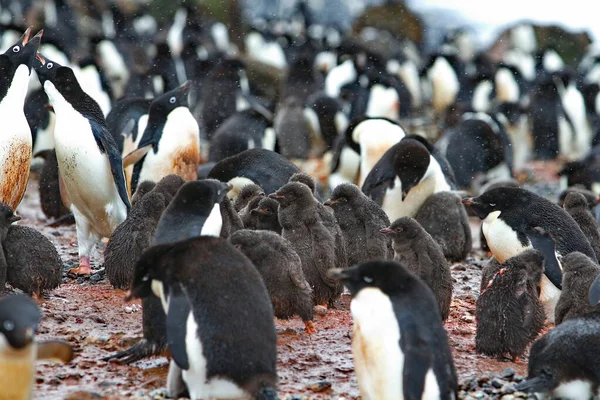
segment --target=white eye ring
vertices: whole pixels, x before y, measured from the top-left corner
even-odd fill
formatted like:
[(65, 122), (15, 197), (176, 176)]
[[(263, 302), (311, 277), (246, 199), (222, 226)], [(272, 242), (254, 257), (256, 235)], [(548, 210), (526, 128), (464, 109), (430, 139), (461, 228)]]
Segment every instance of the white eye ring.
[(8, 320), (7, 320), (3, 322), (3, 326), (6, 331), (12, 331), (14, 328), (14, 323), (12, 321)]
[(364, 276), (363, 279), (366, 283), (371, 283), (373, 282), (373, 278), (368, 276)]
[(492, 207), (495, 207), (497, 205), (494, 203), (490, 203), (491, 208)]
[(171, 97), (169, 100), (170, 103), (173, 104), (176, 102), (176, 98), (175, 97)]
[(16, 45), (12, 48), (13, 52), (15, 52), (16, 53), (20, 51), (20, 46)]
[(52, 62), (48, 62), (50, 63), (47, 63), (46, 67), (48, 68), (46, 69), (51, 69), (53, 67), (53, 63)]
[(149, 280), (149, 276), (148, 275), (144, 275), (146, 276), (143, 276), (142, 281), (145, 282)]

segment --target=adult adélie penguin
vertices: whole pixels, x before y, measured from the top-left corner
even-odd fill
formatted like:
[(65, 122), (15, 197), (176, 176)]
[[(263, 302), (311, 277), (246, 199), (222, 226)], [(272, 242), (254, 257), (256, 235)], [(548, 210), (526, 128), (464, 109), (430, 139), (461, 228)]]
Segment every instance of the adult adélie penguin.
[(0, 144), (0, 201), (10, 206), (13, 210), (17, 208), (24, 194), (28, 180), (32, 151), (32, 138), (31, 131), (24, 112), (24, 106), (33, 62), (43, 34), (42, 30), (30, 39), (32, 29), (30, 26), (17, 42), (8, 48), (4, 54), (0, 55), (0, 118), (3, 122), (3, 138)]
[(63, 66), (43, 57), (38, 52), (34, 67), (44, 89), (47, 94), (56, 114), (55, 143), (59, 171), (64, 184), (66, 200), (75, 217), (79, 252), (79, 267), (70, 271), (74, 273), (84, 275), (91, 274), (90, 256), (95, 244), (103, 237), (109, 237), (116, 227), (125, 220), (130, 205), (121, 156), (112, 136), (108, 131), (102, 111), (96, 102), (82, 90), (71, 68)]
[(191, 86), (191, 80), (182, 85), (158, 97), (150, 104), (147, 124), (137, 149), (125, 157), (124, 162), (125, 167), (135, 163), (131, 180), (131, 193), (135, 192), (138, 183), (146, 180), (157, 181), (170, 174), (177, 174), (187, 181), (197, 179), (197, 169), (200, 162), (200, 143), (199, 126), (188, 107), (188, 93)]

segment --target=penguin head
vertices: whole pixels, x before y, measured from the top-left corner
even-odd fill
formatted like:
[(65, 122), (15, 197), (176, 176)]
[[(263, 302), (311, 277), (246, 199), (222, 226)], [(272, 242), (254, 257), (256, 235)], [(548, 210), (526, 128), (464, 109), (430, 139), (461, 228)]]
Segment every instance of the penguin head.
[(169, 203), (172, 200), (178, 191), (185, 182), (183, 178), (175, 174), (171, 174), (164, 177), (158, 182), (153, 190), (158, 192), (162, 194)]
[(291, 182), (286, 184), (274, 193), (270, 194), (269, 198), (276, 200), (279, 204), (281, 208), (285, 208), (294, 204), (303, 205), (308, 205), (316, 202), (310, 189), (307, 185), (299, 182)]
[(239, 230), (233, 233), (229, 239), (230, 243), (240, 250), (251, 248), (260, 244), (263, 240), (262, 234), (268, 231), (258, 231), (246, 229), (242, 229), (244, 230)]
[(0, 299), (0, 351), (4, 350), (6, 345), (15, 350), (22, 349), (32, 343), (35, 334), (37, 330), (38, 324), (41, 318), (41, 314), (35, 302), (26, 295), (17, 294), (7, 296)]
[(402, 200), (404, 200), (412, 188), (418, 185), (425, 176), (429, 167), (431, 157), (427, 148), (418, 140), (410, 138), (405, 138), (393, 148), (394, 156), (393, 167), (401, 183), (402, 195)]
[(565, 210), (582, 209), (588, 209), (589, 207), (588, 201), (584, 195), (584, 194), (575, 191), (567, 194), (564, 201), (564, 206), (563, 204)]
[(4, 240), (6, 238), (10, 225), (15, 222), (20, 220), (22, 217), (15, 215), (11, 207), (3, 203), (0, 203), (0, 240)]
[(381, 230), (381, 234), (382, 233), (392, 238), (396, 244), (403, 243), (403, 242), (412, 243), (413, 240), (418, 237), (423, 233), (423, 229), (419, 223), (414, 219), (410, 217), (402, 217), (393, 222), (390, 226)]
[[(165, 278), (165, 270), (160, 261), (160, 256), (164, 250), (169, 245), (159, 245), (148, 248), (142, 255), (135, 266), (134, 274), (130, 289), (125, 298), (127, 302), (137, 298), (146, 298), (153, 295), (154, 289), (160, 286), (164, 289), (162, 283)], [(156, 297), (160, 297), (159, 293)]]
[(181, 186), (171, 203), (174, 208), (180, 211), (194, 213), (198, 211), (207, 211), (209, 214), (215, 204), (219, 204), (223, 200), (227, 193), (231, 189), (231, 185), (212, 179), (206, 179), (204, 180), (187, 182)]
[(40, 45), (43, 32), (41, 29), (32, 39), (31, 36), (32, 27), (29, 27), (16, 43), (9, 47), (0, 57), (0, 66), (3, 74), (12, 77), (17, 68), (21, 65), (26, 65), (30, 72), (34, 62), (36, 53)]
[(261, 199), (258, 205), (255, 209), (251, 210), (251, 214), (260, 216), (267, 217), (274, 215), (277, 215), (279, 204), (277, 201), (272, 198), (267, 197), (262, 199)]
[(254, 199), (259, 197), (261, 198), (265, 196), (265, 194), (261, 187), (255, 184), (249, 184), (244, 186), (243, 186), (238, 195), (234, 203), (234, 207), (238, 208), (240, 204), (247, 204)]
[(372, 261), (356, 265), (346, 269), (336, 268), (330, 269), (327, 274), (331, 278), (339, 280), (348, 288), (354, 298), (361, 290), (369, 288), (377, 288), (386, 294), (390, 294), (396, 292), (405, 288), (410, 281), (416, 279), (403, 265), (395, 261), (385, 261)]
[(149, 110), (149, 114), (157, 114), (166, 117), (174, 110), (180, 107), (188, 107), (188, 95), (189, 91), (192, 86), (192, 81), (187, 81), (175, 89), (174, 89), (163, 94), (152, 101)]
[(316, 183), (314, 178), (307, 174), (302, 172), (298, 172), (300, 173), (295, 173), (289, 178), (288, 182), (299, 182), (304, 184), (309, 187), (313, 194), (316, 194), (316, 190), (317, 188)]
[[(79, 105), (86, 96), (87, 96), (81, 87), (72, 69), (57, 63), (45, 57), (41, 54), (37, 53), (34, 67), (39, 79), (51, 102), (56, 100), (56, 95), (62, 96), (67, 101), (71, 104)], [(89, 111), (96, 114), (102, 114), (97, 104), (93, 103), (97, 109)]]
[(338, 185), (333, 191), (330, 199), (323, 204), (328, 206), (337, 211), (346, 210), (350, 210), (355, 202), (362, 197), (366, 197), (360, 190), (357, 185), (346, 183)]
[(529, 191), (520, 188), (498, 187), (489, 190), (476, 197), (462, 199), (462, 203), (476, 213), (480, 219), (484, 219), (491, 213), (495, 211), (499, 211), (501, 212), (518, 207), (524, 207), (531, 202), (531, 196)]

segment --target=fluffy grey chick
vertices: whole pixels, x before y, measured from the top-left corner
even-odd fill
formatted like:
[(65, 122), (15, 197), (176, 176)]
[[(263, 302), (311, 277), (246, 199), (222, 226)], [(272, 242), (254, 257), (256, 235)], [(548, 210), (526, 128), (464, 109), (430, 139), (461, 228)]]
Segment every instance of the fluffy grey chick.
[(332, 208), (337, 221), (343, 233), (346, 245), (349, 266), (373, 260), (393, 259), (394, 255), (391, 239), (380, 231), (390, 225), (389, 217), (374, 201), (369, 198), (354, 184), (341, 184), (335, 188), (330, 199), (324, 204)]
[(591, 306), (587, 300), (589, 288), (597, 276), (600, 275), (600, 267), (587, 256), (579, 252), (573, 252), (561, 258), (561, 264), (563, 268), (562, 285), (562, 290), (555, 309), (555, 324), (557, 325), (566, 320), (580, 317), (592, 311), (600, 310), (600, 305), (595, 306)]
[(442, 319), (446, 320), (449, 314), (452, 295), (453, 284), (449, 266), (440, 247), (417, 221), (409, 217), (402, 217), (393, 222), (389, 228), (384, 228), (381, 232), (392, 238), (395, 255), (394, 259), (400, 262), (416, 275), (420, 277), (432, 290), (436, 297)]
[(251, 210), (251, 215), (257, 218), (257, 223), (256, 229), (272, 231), (278, 234), (282, 234), (282, 228), (278, 216), (279, 204), (276, 200), (266, 197), (259, 201), (257, 207)]
[[(14, 215), (13, 211), (11, 207), (5, 204), (0, 202), (0, 243), (3, 247), (6, 240), (11, 224), (21, 219), (19, 216)], [(7, 279), (7, 272), (8, 268), (4, 250), (0, 252), (0, 292), (4, 291)]]
[(133, 194), (131, 202), (132, 206), (137, 202), (145, 195), (153, 189), (156, 185), (156, 183), (152, 181), (146, 180), (137, 185), (135, 193)]
[(587, 238), (596, 256), (596, 262), (600, 256), (600, 227), (589, 209), (589, 204), (586, 198), (582, 193), (573, 192), (566, 195), (563, 207), (577, 223)]
[(258, 197), (263, 197), (264, 193), (263, 189), (259, 186), (255, 184), (250, 184), (243, 187), (239, 192), (233, 203), (233, 205), (236, 211), (239, 212), (247, 206), (249, 202)]
[(449, 260), (454, 262), (463, 260), (472, 249), (472, 238), (467, 213), (464, 206), (461, 202), (461, 198), (456, 194), (452, 192), (439, 192), (430, 196), (420, 208), (415, 218), (419, 223), (434, 239), (440, 246), (445, 257)]
[(305, 324), (305, 332), (310, 334), (316, 332), (313, 321), (313, 304), (312, 291), (304, 275), (300, 258), (289, 241), (274, 232), (264, 231), (241, 230), (234, 233), (230, 238), (230, 242), (242, 251), (253, 263), (261, 275), (269, 293), (273, 307), (275, 317), (282, 319), (288, 319), (294, 315), (300, 316)]
[(335, 239), (320, 219), (317, 207), (317, 201), (308, 187), (304, 184), (297, 182), (292, 182), (283, 186), (275, 193), (268, 195), (279, 202), (279, 221), (282, 227), (282, 236), (290, 242), (300, 257), (305, 276), (313, 290), (315, 304), (324, 306), (329, 305), (342, 294), (343, 285), (326, 274), (330, 269), (336, 267), (335, 248)]
[(293, 97), (287, 97), (278, 107), (274, 121), (274, 128), (277, 138), (280, 154), (289, 159), (304, 159), (308, 158), (311, 148), (311, 128), (309, 123), (304, 114), (304, 106), (299, 98)]

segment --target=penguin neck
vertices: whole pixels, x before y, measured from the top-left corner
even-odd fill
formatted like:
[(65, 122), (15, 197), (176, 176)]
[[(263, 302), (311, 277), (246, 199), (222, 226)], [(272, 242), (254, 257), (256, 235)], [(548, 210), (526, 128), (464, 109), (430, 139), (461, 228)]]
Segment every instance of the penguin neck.
[[(6, 93), (0, 102), (0, 107), (5, 108), (5, 107), (18, 108), (22, 113), (30, 77), (30, 73), (28, 67), (22, 63), (16, 69), (11, 81), (9, 80), (5, 81), (9, 85), (6, 89)], [(0, 90), (1, 92), (5, 90)]]
[(210, 213), (203, 225), (201, 232), (201, 236), (210, 236), (219, 237), (220, 235), (223, 223), (223, 220), (220, 207), (222, 205), (219, 203), (215, 203), (212, 208)]

